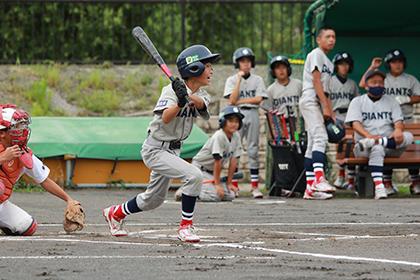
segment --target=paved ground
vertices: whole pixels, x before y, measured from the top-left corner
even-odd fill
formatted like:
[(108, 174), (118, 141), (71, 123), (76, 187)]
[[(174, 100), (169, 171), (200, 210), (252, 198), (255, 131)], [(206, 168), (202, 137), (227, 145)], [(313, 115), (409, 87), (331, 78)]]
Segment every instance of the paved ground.
[(255, 200), (245, 194), (231, 203), (206, 203), (198, 202), (195, 214), (195, 224), (202, 241), (194, 244), (181, 243), (175, 236), (180, 218), (181, 203), (173, 200), (173, 190), (161, 207), (153, 211), (132, 215), (126, 219), (129, 236), (120, 238), (111, 237), (101, 213), (103, 208), (116, 203), (121, 203), (135, 196), (140, 190), (85, 190), (68, 191), (72, 197), (82, 202), (87, 213), (87, 225), (82, 231), (75, 234), (65, 234), (61, 224), (65, 204), (47, 193), (13, 193), (11, 200), (33, 215), (39, 223), (38, 231), (31, 237), (8, 237), (0, 234), (0, 279), (213, 279), (416, 279), (420, 278), (419, 230), (420, 222), (420, 198), (392, 198), (380, 201), (369, 199), (334, 199), (327, 201), (306, 201), (301, 198)]

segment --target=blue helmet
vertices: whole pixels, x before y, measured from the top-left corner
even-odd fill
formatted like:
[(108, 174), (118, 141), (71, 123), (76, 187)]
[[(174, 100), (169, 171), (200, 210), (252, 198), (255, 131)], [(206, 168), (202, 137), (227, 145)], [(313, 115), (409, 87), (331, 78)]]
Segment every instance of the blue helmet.
[(255, 57), (251, 49), (245, 47), (241, 47), (234, 52), (233, 57), (233, 64), (236, 70), (237, 69), (239, 68), (238, 60), (244, 57), (250, 57), (250, 58), (252, 62), (252, 67), (255, 67)]
[(328, 135), (328, 141), (331, 143), (338, 143), (345, 135), (346, 134), (345, 129), (345, 125), (343, 121), (336, 119), (336, 120), (335, 124), (330, 118), (328, 121), (325, 121), (326, 130)]
[(225, 107), (219, 114), (219, 127), (222, 129), (226, 122), (226, 119), (228, 119), (234, 116), (238, 116), (239, 118), (239, 128), (237, 129), (241, 129), (243, 123), (242, 120), (244, 117), (244, 116), (240, 111), (238, 107), (234, 106), (227, 106), (229, 107)]
[(278, 64), (281, 63), (285, 64), (287, 67), (287, 72), (289, 77), (292, 73), (292, 69), (289, 61), (287, 58), (287, 57), (279, 55), (280, 56), (276, 56), (271, 60), (270, 64), (270, 68), (269, 70), (271, 77), (276, 78), (274, 71), (274, 68), (277, 67)]
[(404, 65), (404, 69), (408, 68), (407, 67), (407, 60), (404, 54), (401, 50), (397, 49), (393, 49), (395, 50), (390, 50), (386, 55), (384, 61), (384, 63), (385, 69), (389, 71), (390, 69), (390, 67), (389, 62), (395, 59), (400, 59), (403, 61)]
[(176, 63), (180, 74), (183, 79), (191, 77), (198, 77), (204, 72), (205, 68), (204, 63), (214, 63), (218, 62), (221, 58), (221, 54), (212, 54), (208, 48), (202, 45), (194, 45), (187, 48), (180, 53), (178, 57)]
[(350, 66), (349, 69), (349, 73), (352, 73), (354, 69), (354, 62), (350, 54), (346, 52), (339, 52), (334, 56), (332, 61), (334, 65), (334, 72), (337, 72), (337, 64), (338, 64), (342, 61), (346, 61), (348, 62)]

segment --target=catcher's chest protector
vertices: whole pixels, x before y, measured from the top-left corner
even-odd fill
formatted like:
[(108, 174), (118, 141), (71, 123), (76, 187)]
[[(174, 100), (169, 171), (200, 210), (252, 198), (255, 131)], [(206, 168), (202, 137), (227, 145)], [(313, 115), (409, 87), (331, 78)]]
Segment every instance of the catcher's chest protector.
[[(11, 195), (14, 184), (18, 179), (21, 172), (24, 166), (18, 158), (15, 158), (14, 160), (7, 162), (3, 163), (0, 167), (0, 178), (3, 182), (5, 186), (5, 192), (3, 196), (1, 197), (0, 202), (1, 203), (9, 199)], [(0, 154), (4, 152), (5, 151), (5, 147), (0, 143)], [(28, 149), (32, 156), (32, 152), (28, 147)]]

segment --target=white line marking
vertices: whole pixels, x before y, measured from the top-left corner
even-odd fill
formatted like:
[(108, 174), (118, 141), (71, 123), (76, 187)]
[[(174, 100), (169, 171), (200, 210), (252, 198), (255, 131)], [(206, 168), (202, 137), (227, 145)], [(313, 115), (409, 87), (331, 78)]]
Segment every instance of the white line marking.
[(119, 256), (112, 255), (108, 256), (7, 256), (1, 257), (0, 255), (0, 260), (5, 259), (3, 260), (16, 259), (52, 259), (210, 259), (215, 260), (234, 259), (238, 258), (239, 259), (247, 259), (260, 260), (275, 259), (275, 257), (257, 257), (239, 256), (235, 255), (231, 256), (206, 256), (208, 255), (202, 256), (170, 256), (166, 255), (158, 256), (150, 256), (146, 255), (136, 256)]
[[(334, 223), (202, 223), (196, 222), (193, 224), (197, 227), (198, 226), (247, 226), (367, 226), (365, 225), (372, 226), (378, 225), (381, 226), (399, 226), (403, 225), (408, 226), (419, 226), (420, 222), (383, 222), (385, 223), (377, 222), (368, 222)], [(128, 222), (124, 223), (129, 226), (172, 226), (176, 227), (180, 224), (176, 223), (133, 223)], [(62, 227), (61, 223), (56, 224), (38, 224), (38, 227)], [(96, 224), (86, 224), (86, 226), (104, 226), (108, 227), (108, 224), (102, 223), (98, 223)]]
[(355, 257), (340, 255), (331, 255), (312, 253), (299, 252), (282, 250), (278, 249), (271, 249), (259, 247), (252, 247), (240, 245), (230, 244), (222, 244), (206, 244), (205, 245), (199, 244), (194, 244), (194, 246), (199, 247), (205, 247), (216, 246), (233, 248), (244, 249), (248, 249), (253, 250), (270, 252), (274, 253), (307, 256), (316, 257), (320, 258), (333, 259), (341, 260), (358, 261), (388, 263), (413, 266), (420, 266), (420, 263), (403, 261), (385, 259), (381, 259), (361, 257)]
[[(213, 243), (211, 244), (191, 244), (194, 246), (203, 248), (206, 247), (220, 247), (240, 249), (262, 251), (280, 254), (284, 254), (314, 257), (328, 259), (371, 262), (387, 263), (420, 267), (420, 263), (394, 260), (362, 257), (354, 257), (342, 255), (332, 255), (313, 253), (290, 251), (278, 249), (272, 249), (260, 247), (253, 247), (240, 244), (226, 243)], [(23, 237), (6, 237), (4, 238), (0, 238), (0, 241), (41, 241), (64, 242), (74, 242), (100, 244), (132, 245), (141, 246), (152, 246), (169, 247), (180, 246), (177, 244), (153, 244), (130, 242), (95, 241), (88, 240), (72, 239), (62, 238), (64, 239), (54, 238), (49, 239), (29, 237), (21, 238)], [(115, 257), (122, 258), (145, 258), (150, 256), (31, 256), (0, 256), (0, 259), (10, 259), (14, 258), (19, 259), (56, 259), (73, 258), (77, 259), (90, 258), (111, 258)], [(177, 258), (180, 256), (157, 256), (154, 258)], [(194, 259), (194, 256), (190, 257)], [(243, 258), (242, 256), (237, 258)]]

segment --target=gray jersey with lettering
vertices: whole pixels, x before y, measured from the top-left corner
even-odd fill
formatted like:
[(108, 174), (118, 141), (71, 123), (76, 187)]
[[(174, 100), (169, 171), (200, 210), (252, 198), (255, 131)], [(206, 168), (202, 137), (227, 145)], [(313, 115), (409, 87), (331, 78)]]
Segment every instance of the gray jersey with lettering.
[[(387, 73), (385, 81), (385, 86), (384, 84), (386, 90), (385, 94), (392, 97), (403, 96), (407, 96), (411, 97), (420, 95), (420, 84), (418, 80), (413, 76), (406, 73), (402, 73), (399, 77), (394, 77), (389, 73)], [(401, 109), (405, 118), (412, 118), (414, 114), (413, 109), (413, 104), (401, 104)]]
[(354, 80), (347, 78), (344, 84), (336, 77), (338, 76), (333, 76), (331, 79), (330, 88), (330, 92), (332, 107), (334, 111), (338, 109), (348, 109), (351, 100), (356, 97), (360, 95), (360, 92), (358, 86)]
[[(349, 125), (353, 122), (356, 121), (360, 122), (363, 126), (370, 134), (388, 138), (394, 131), (394, 124), (398, 121), (403, 121), (403, 116), (399, 105), (395, 99), (387, 96), (383, 96), (378, 100), (374, 102), (366, 93), (364, 95), (357, 97), (351, 101), (345, 122)], [(355, 140), (358, 141), (364, 138), (356, 132), (355, 135)]]
[(288, 113), (287, 106), (292, 106), (296, 113), (296, 108), (299, 104), (299, 99), (301, 95), (302, 91), (302, 82), (297, 79), (291, 78), (288, 84), (284, 86), (279, 83), (277, 79), (267, 88), (267, 92), (268, 98), (263, 100), (260, 105), (260, 107), (267, 111), (271, 109), (277, 111), (282, 112), (287, 119)]
[(333, 63), (329, 59), (323, 51), (318, 47), (312, 51), (308, 54), (304, 65), (303, 80), (303, 94), (311, 94), (315, 98), (316, 94), (313, 83), (313, 72), (316, 68), (321, 74), (321, 82), (323, 86), (324, 93), (330, 93), (330, 83), (331, 77), (334, 67)]
[[(175, 119), (166, 125), (162, 119), (163, 110), (171, 107), (176, 104), (178, 100), (176, 95), (172, 88), (171, 83), (162, 89), (161, 95), (154, 109), (154, 119), (150, 123), (148, 129), (148, 133), (156, 139), (162, 141), (174, 141), (185, 140), (190, 134), (193, 128), (195, 119), (197, 116), (201, 116), (204, 120), (208, 120), (210, 118), (210, 114), (208, 110), (208, 105), (211, 99), (210, 95), (204, 90), (200, 89), (193, 94), (201, 98), (205, 104), (205, 108), (201, 111), (195, 108), (189, 108), (187, 104), (181, 109)], [(191, 90), (187, 87), (188, 94), (192, 94)]]
[[(254, 97), (260, 97), (267, 98), (266, 88), (263, 79), (258, 75), (252, 74), (246, 79), (242, 78), (239, 89), (239, 99), (246, 99)], [(238, 79), (237, 75), (233, 75), (226, 80), (224, 91), (224, 97), (227, 98), (231, 95), (235, 87), (236, 83)], [(247, 107), (258, 108), (260, 104), (242, 104), (238, 105), (239, 108), (243, 107)]]
[(219, 155), (222, 159), (222, 166), (226, 164), (231, 158), (242, 156), (243, 150), (240, 136), (236, 131), (232, 136), (230, 141), (223, 130), (224, 129), (220, 129), (213, 134), (213, 135), (205, 144), (195, 157), (193, 159), (194, 165), (201, 166), (208, 170), (214, 171), (214, 155)]

